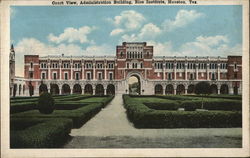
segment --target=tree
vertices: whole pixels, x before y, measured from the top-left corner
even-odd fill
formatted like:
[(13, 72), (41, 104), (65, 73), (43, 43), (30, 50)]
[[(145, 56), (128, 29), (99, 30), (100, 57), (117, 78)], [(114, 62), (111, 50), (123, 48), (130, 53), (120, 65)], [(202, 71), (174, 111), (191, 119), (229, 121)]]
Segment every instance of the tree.
[(47, 92), (43, 92), (39, 97), (37, 107), (40, 113), (47, 114), (49, 114), (53, 113), (53, 112), (55, 108), (54, 100), (51, 94)]
[(209, 94), (210, 94), (211, 90), (210, 92), (210, 84), (207, 82), (203, 81), (198, 83), (195, 85), (195, 93), (202, 96), (202, 106), (201, 106), (203, 110), (203, 97)]

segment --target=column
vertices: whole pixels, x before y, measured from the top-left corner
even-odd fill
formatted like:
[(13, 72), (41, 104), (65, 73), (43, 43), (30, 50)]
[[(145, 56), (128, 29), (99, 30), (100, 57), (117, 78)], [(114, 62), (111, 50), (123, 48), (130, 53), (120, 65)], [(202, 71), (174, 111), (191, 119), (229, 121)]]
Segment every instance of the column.
[(166, 71), (165, 67), (165, 63), (163, 63), (163, 80), (167, 79), (166, 78), (165, 76), (166, 72), (164, 71)]
[(84, 70), (85, 72), (84, 66), (84, 62), (82, 62), (82, 80), (84, 80), (85, 74), (85, 73)]
[(221, 85), (217, 85), (217, 94), (220, 94), (220, 91)]
[(63, 94), (62, 93), (62, 88), (63, 87), (59, 86), (59, 95)]
[(48, 80), (52, 79), (51, 78), (50, 65), (50, 61), (48, 64)]
[(107, 88), (105, 86), (104, 91), (104, 95), (107, 95)]
[(167, 86), (163, 85), (163, 95), (167, 94), (165, 93), (166, 87)]
[(207, 63), (207, 69), (206, 67), (207, 75), (207, 80), (209, 80), (209, 63)]
[(229, 94), (232, 94), (230, 95), (234, 94), (234, 92), (232, 82), (229, 84)]
[(176, 80), (176, 63), (174, 63), (174, 80)]
[(106, 73), (106, 68), (107, 64), (105, 62), (104, 65), (104, 80), (107, 80), (106, 74), (107, 72)]
[(82, 88), (82, 95), (84, 95), (84, 90), (86, 89)]
[(93, 86), (93, 95), (95, 95), (95, 86)]
[(174, 95), (176, 95), (176, 91), (177, 87), (175, 83), (173, 86), (174, 90)]
[(189, 85), (185, 85), (185, 96), (187, 94), (188, 86)]
[(216, 79), (220, 80), (220, 64), (218, 64), (217, 67), (217, 74), (218, 78)]
[(187, 80), (187, 63), (185, 63), (185, 80)]
[(95, 63), (93, 63), (93, 80), (95, 80)]
[(73, 63), (70, 63), (70, 69), (71, 73), (70, 71), (71, 76), (71, 80), (73, 80)]
[(63, 79), (62, 78), (61, 75), (62, 77), (61, 65), (62, 67), (61, 61), (59, 64), (59, 80)]
[(198, 75), (198, 63), (196, 63), (195, 67), (196, 65), (196, 80), (199, 80)]

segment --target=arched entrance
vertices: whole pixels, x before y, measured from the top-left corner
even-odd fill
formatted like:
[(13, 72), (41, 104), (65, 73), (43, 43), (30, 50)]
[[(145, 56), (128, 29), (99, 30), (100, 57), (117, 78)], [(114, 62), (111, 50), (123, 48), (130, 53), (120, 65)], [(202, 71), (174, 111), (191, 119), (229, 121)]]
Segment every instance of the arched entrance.
[(82, 89), (80, 85), (79, 84), (75, 84), (73, 88), (73, 93), (76, 94), (81, 94), (82, 93)]
[(195, 86), (193, 85), (189, 85), (188, 88), (187, 92), (188, 94), (195, 93)]
[(162, 85), (158, 84), (156, 85), (155, 86), (155, 93), (156, 95), (163, 94), (163, 89)]
[(87, 84), (86, 86), (85, 84), (84, 93), (84, 94), (88, 94), (92, 95), (93, 93), (93, 89), (91, 84)]
[(211, 95), (212, 94), (217, 94), (218, 90), (217, 92), (217, 85), (213, 84), (210, 86)]
[(39, 87), (39, 95), (44, 92), (48, 92), (47, 85), (42, 83)]
[(226, 84), (222, 84), (224, 85), (221, 85), (220, 92), (222, 94), (229, 94), (229, 90), (227, 85)]
[(166, 88), (165, 93), (168, 94), (174, 94), (174, 90), (173, 85), (170, 84), (166, 86)]
[(103, 85), (99, 84), (97, 84), (96, 87), (95, 94), (98, 95), (104, 95), (104, 89)]
[(115, 86), (113, 84), (109, 84), (107, 87), (107, 95), (115, 95)]
[(179, 94), (184, 94), (185, 92), (185, 86), (181, 84), (182, 85), (178, 85), (176, 90), (176, 94), (181, 95)]
[(129, 94), (135, 95), (139, 95), (141, 94), (141, 90), (140, 77), (136, 75), (131, 75), (128, 80), (129, 92)]
[(59, 88), (57, 84), (51, 84), (50, 87), (51, 88), (50, 91), (52, 95), (59, 95)]
[(22, 88), (20, 83), (19, 88), (19, 97), (21, 94), (21, 90)]
[(70, 94), (70, 86), (68, 84), (64, 84), (62, 87), (62, 94)]

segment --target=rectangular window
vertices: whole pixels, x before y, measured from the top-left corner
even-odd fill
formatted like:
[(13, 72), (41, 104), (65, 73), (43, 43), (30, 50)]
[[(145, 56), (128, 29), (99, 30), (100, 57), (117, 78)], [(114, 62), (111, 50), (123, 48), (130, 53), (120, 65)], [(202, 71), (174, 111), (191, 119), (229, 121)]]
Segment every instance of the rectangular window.
[(56, 80), (57, 78), (57, 74), (55, 73), (53, 73), (53, 79)]
[(91, 78), (91, 73), (87, 73), (87, 79), (90, 80)]
[(32, 80), (33, 76), (33, 72), (30, 72), (29, 76)]
[(75, 75), (75, 79), (78, 80), (79, 80), (79, 73), (76, 73)]
[(113, 80), (113, 73), (109, 73), (109, 79), (112, 80)]
[(101, 80), (102, 80), (102, 73), (99, 72), (98, 75), (98, 79)]
[(67, 80), (68, 80), (68, 73), (65, 73), (64, 75), (64, 79)]
[(127, 63), (127, 68), (129, 68), (129, 63)]
[(42, 75), (42, 79), (45, 79), (45, 73), (43, 71)]

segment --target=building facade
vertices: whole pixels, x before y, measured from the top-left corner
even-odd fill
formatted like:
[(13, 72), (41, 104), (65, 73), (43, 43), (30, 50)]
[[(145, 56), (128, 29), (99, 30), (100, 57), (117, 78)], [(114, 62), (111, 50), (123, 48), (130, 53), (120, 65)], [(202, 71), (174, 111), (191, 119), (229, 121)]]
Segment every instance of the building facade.
[(116, 56), (65, 56), (63, 55), (53, 56), (25, 55), (24, 62), (24, 74), (26, 94), (38, 95), (45, 89), (54, 94), (71, 94), (75, 93), (88, 94), (129, 94), (129, 79), (133, 76), (138, 79), (139, 87), (139, 94), (145, 95), (158, 94), (185, 94), (194, 93), (194, 88), (195, 84), (201, 81), (206, 81), (210, 83), (212, 93), (221, 94), (242, 94), (242, 56), (212, 57), (184, 57), (154, 56), (153, 46), (148, 46), (146, 42), (123, 42), (122, 45), (116, 46)]

